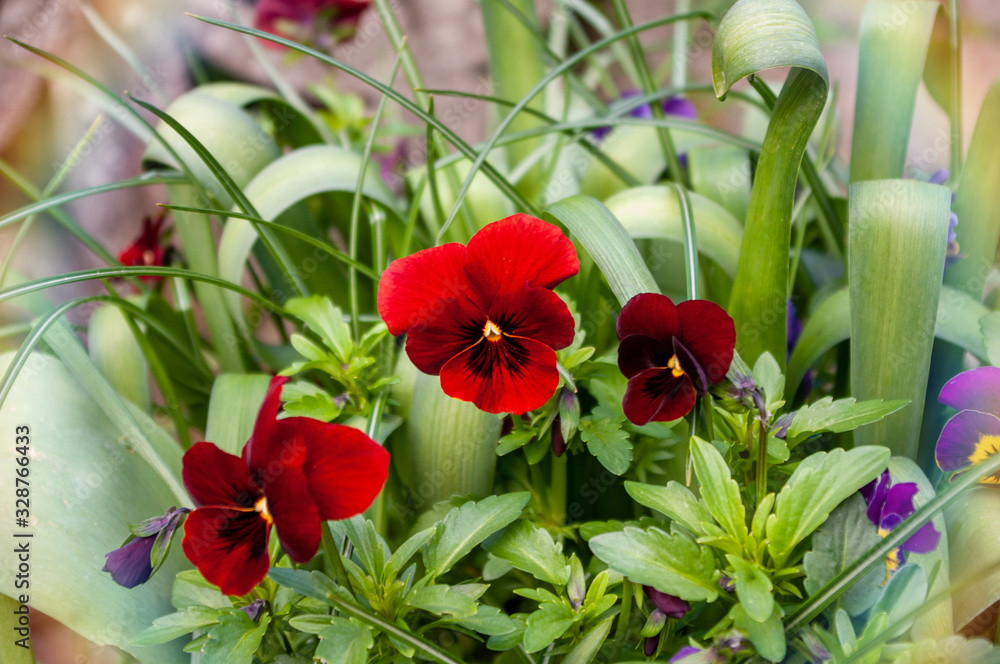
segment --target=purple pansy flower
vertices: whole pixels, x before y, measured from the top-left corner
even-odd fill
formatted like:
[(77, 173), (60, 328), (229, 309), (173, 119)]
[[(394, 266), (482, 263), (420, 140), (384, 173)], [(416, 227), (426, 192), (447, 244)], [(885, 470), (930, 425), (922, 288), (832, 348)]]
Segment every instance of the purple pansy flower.
[[(984, 461), (1000, 451), (1000, 368), (987, 366), (961, 373), (946, 383), (938, 397), (941, 403), (961, 411), (946, 423), (939, 438), (936, 449), (936, 460), (942, 470), (948, 472), (960, 472)], [(985, 484), (1000, 484), (1000, 472), (980, 480)]]
[(131, 528), (132, 536), (122, 547), (106, 554), (106, 563), (102, 570), (111, 574), (113, 580), (120, 585), (130, 589), (147, 581), (166, 557), (174, 532), (190, 509), (172, 507), (162, 516), (150, 518)]
[[(867, 515), (870, 521), (876, 525), (878, 534), (884, 538), (916, 510), (912, 501), (918, 490), (917, 485), (911, 482), (893, 484), (890, 472), (886, 469), (880, 477), (863, 487), (860, 491), (868, 506)], [(886, 557), (887, 578), (905, 563), (905, 552), (926, 554), (933, 551), (937, 546), (941, 535), (929, 521)]]
[[(694, 121), (697, 117), (697, 110), (691, 102), (684, 97), (677, 96), (665, 99), (662, 103), (662, 110), (669, 115)], [(652, 111), (649, 104), (642, 104), (628, 111), (628, 116), (641, 119), (653, 119)], [(603, 140), (611, 130), (611, 125), (594, 129), (591, 135), (598, 141)], [(632, 90), (624, 92), (621, 97), (621, 101), (641, 96), (640, 92)]]

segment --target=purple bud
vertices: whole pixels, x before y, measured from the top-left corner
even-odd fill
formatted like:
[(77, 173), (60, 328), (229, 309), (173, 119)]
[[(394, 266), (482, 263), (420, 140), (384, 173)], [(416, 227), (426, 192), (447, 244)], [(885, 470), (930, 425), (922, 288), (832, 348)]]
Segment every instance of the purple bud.
[(148, 581), (154, 570), (153, 549), (159, 539), (163, 538), (167, 545), (159, 547), (161, 554), (156, 557), (162, 558), (176, 529), (190, 509), (171, 507), (163, 516), (150, 518), (137, 525), (130, 528), (133, 535), (123, 546), (105, 555), (106, 563), (102, 570), (111, 574), (113, 580), (120, 585), (130, 589)]
[(649, 586), (643, 586), (647, 598), (653, 603), (655, 607), (669, 617), (674, 618), (683, 618), (686, 612), (690, 610), (690, 605), (685, 601), (675, 596), (661, 592)]
[(652, 637), (646, 638), (644, 642), (644, 655), (647, 657), (651, 657), (656, 651), (659, 641), (659, 635), (657, 635)]
[(565, 452), (567, 447), (562, 432), (561, 427), (560, 416), (557, 414), (552, 424), (552, 448), (553, 454), (557, 457), (561, 457)]
[(726, 575), (722, 574), (719, 580), (719, 585), (722, 589), (728, 593), (732, 593), (735, 589), (735, 584), (733, 580)]
[(250, 618), (253, 622), (257, 622), (263, 612), (265, 605), (265, 600), (261, 599), (256, 599), (251, 604), (241, 607), (240, 607)]

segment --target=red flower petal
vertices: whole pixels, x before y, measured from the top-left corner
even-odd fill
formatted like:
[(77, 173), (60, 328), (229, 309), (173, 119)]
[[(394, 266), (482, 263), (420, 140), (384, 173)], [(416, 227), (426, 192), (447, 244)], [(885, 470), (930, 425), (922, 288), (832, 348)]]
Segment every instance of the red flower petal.
[(645, 370), (656, 367), (661, 368), (666, 367), (672, 355), (672, 350), (661, 341), (642, 334), (632, 334), (621, 340), (618, 352), (618, 364), (621, 371), (628, 379)]
[(696, 393), (687, 374), (675, 378), (669, 369), (652, 368), (641, 372), (629, 380), (623, 401), (624, 414), (634, 425), (644, 425), (651, 421), (671, 421), (688, 414), (696, 401)]
[(322, 520), (345, 519), (360, 513), (369, 507), (383, 487), (388, 473), (389, 453), (361, 431), (342, 425), (328, 424), (305, 418), (289, 418), (303, 421), (300, 425), (308, 441), (307, 456), (303, 469), (311, 498), (317, 507)]
[(459, 297), (468, 291), (468, 282), (462, 267), (466, 259), (465, 247), (455, 242), (423, 250), (409, 256), (394, 260), (385, 271), (380, 280), (377, 303), (379, 313), (393, 335), (400, 335), (416, 323), (423, 307), (434, 300), (443, 297)]
[(407, 334), (406, 351), (410, 359), (419, 370), (430, 375), (437, 375), (445, 363), (464, 350), (483, 339), (483, 329), (487, 321), (487, 316), (466, 297), (452, 298), (439, 299), (424, 307), (416, 324), (412, 326)]
[(476, 291), (475, 299), (482, 308), (489, 310), (493, 295), (507, 284), (520, 285), (524, 283), (536, 287), (551, 288), (579, 272), (579, 261), (572, 243), (558, 227), (525, 214), (516, 214), (487, 225), (472, 237), (468, 245), (465, 270)]
[(493, 302), (489, 317), (503, 333), (512, 336), (529, 338), (542, 343), (555, 350), (569, 346), (574, 339), (575, 322), (565, 302), (551, 290), (522, 285), (518, 287), (505, 287), (499, 292)]
[(555, 352), (545, 344), (526, 338), (505, 336), (495, 342), (484, 340), (451, 359), (441, 370), (441, 386), (444, 392), (454, 398), (472, 402), (482, 410), (492, 413), (507, 412), (518, 415), (541, 406), (553, 395), (559, 381)]
[(317, 551), (321, 537), (321, 523), (318, 510), (311, 496), (305, 475), (299, 468), (289, 466), (272, 477), (266, 488), (267, 502), (279, 539), (284, 550), (295, 563), (304, 563), (311, 559)]
[(254, 511), (241, 511), (219, 508), (198, 508), (189, 515), (184, 525), (183, 552), (208, 581), (218, 586), (222, 592), (228, 595), (246, 595), (266, 576), (270, 562), (267, 549), (269, 528), (260, 514)]
[(671, 337), (679, 335), (681, 331), (681, 323), (677, 308), (670, 299), (663, 295), (652, 293), (641, 293), (630, 299), (623, 308), (617, 320), (616, 325), (617, 337), (621, 340), (630, 335), (641, 334), (656, 339), (665, 343), (669, 342)]
[(284, 421), (277, 420), (277, 415), (281, 407), (280, 395), (283, 385), (288, 382), (289, 377), (275, 376), (271, 380), (257, 417), (252, 435), (243, 450), (242, 456), (257, 478), (263, 482), (264, 476), (275, 473), (280, 468), (286, 466), (301, 466), (305, 452), (304, 443), (296, 430), (287, 426)]
[(706, 300), (690, 300), (677, 305), (677, 311), (680, 317), (682, 330), (679, 335), (684, 345), (700, 364), (710, 384), (719, 383), (725, 376), (731, 364), (736, 340), (735, 326), (732, 318), (720, 307), (714, 303)]
[(215, 506), (250, 508), (262, 494), (259, 488), (253, 481), (248, 467), (240, 457), (224, 452), (215, 445), (207, 442), (199, 442), (186, 451), (182, 460), (182, 479), (196, 507)]

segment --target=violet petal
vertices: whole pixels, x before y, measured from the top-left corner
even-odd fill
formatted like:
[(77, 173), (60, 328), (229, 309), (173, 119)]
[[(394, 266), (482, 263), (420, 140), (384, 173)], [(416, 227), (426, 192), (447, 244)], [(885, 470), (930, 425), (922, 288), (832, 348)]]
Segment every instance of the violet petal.
[(940, 468), (947, 472), (961, 471), (973, 464), (973, 460), (990, 453), (1000, 441), (1000, 419), (991, 414), (970, 410), (965, 410), (955, 415), (945, 424), (936, 447), (936, 459)]
[(959, 410), (974, 410), (995, 415), (1000, 418), (1000, 367), (994, 367), (988, 366), (960, 373), (945, 384), (939, 395), (939, 401), (943, 404)]

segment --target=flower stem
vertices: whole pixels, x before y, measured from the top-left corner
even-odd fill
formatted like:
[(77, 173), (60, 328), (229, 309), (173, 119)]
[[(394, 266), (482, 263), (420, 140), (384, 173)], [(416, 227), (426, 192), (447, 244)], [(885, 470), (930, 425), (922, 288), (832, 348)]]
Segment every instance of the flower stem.
[(707, 392), (702, 399), (702, 404), (704, 408), (704, 416), (707, 436), (709, 441), (714, 440), (714, 404), (710, 395)]
[[(552, 517), (558, 527), (566, 526), (567, 518), (567, 455), (557, 456), (553, 454), (551, 458), (552, 462), (549, 500)], [(562, 540), (561, 533), (558, 539)]]
[(759, 505), (767, 493), (767, 424), (766, 419), (762, 417), (758, 420), (759, 424), (759, 435), (757, 449), (757, 461), (756, 492), (757, 504)]
[(616, 656), (621, 652), (627, 635), (631, 609), (633, 592), (632, 584), (627, 578), (623, 580), (622, 603), (614, 640), (614, 652)]

